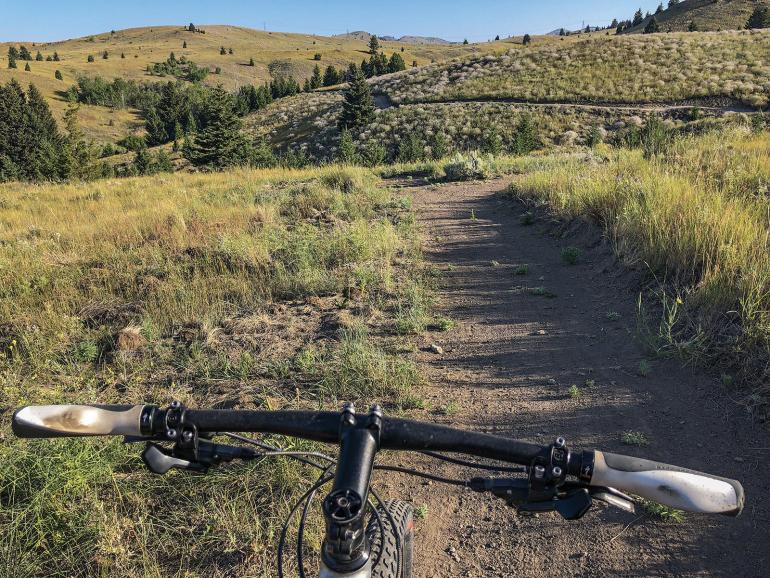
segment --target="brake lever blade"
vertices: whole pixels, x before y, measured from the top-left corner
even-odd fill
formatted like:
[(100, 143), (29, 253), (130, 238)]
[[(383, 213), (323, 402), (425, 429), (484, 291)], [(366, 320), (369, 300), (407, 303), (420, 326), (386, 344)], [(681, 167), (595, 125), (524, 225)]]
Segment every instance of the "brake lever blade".
[(604, 502), (609, 505), (630, 513), (635, 513), (635, 502), (628, 496), (610, 488), (598, 488), (591, 492), (591, 496), (596, 499)]

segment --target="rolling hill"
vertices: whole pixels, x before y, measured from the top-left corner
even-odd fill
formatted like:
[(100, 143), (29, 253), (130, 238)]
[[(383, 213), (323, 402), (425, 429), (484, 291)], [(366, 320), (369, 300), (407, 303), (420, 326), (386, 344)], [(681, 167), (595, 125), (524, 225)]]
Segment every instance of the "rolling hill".
[[(755, 7), (760, 6), (770, 6), (770, 1), (766, 0), (685, 0), (667, 9), (655, 16), (662, 32), (687, 31), (693, 22), (699, 31), (735, 30), (744, 28), (748, 19)], [(642, 33), (649, 20), (645, 19), (641, 24), (626, 31), (625, 34)]]
[[(152, 81), (164, 79), (147, 73), (147, 67), (165, 61), (172, 51), (178, 58), (183, 56), (213, 72), (219, 67), (221, 74), (209, 74), (205, 81), (209, 85), (221, 84), (231, 91), (244, 84), (260, 84), (271, 78), (272, 71), (280, 70), (282, 74), (294, 76), (301, 82), (312, 74), (314, 65), (343, 67), (367, 57), (368, 46), (364, 40), (262, 31), (236, 26), (199, 26), (205, 33), (187, 31), (183, 26), (147, 27), (113, 31), (75, 39), (47, 43), (25, 42), (0, 43), (0, 84), (15, 77), (23, 86), (33, 82), (48, 99), (56, 116), (60, 118), (67, 105), (63, 92), (81, 76), (97, 76)], [(135, 111), (83, 105), (80, 114), (82, 127), (90, 138), (100, 142), (114, 141), (143, 126), (143, 121)], [(474, 45), (451, 45), (382, 41), (385, 53), (399, 52), (407, 63), (422, 65), (461, 56), (468, 56), (503, 51), (505, 44), (489, 43)], [(25, 63), (20, 61), (18, 69), (9, 70), (7, 66), (8, 46), (26, 45), (34, 58), (39, 50), (44, 60), (29, 62), (31, 71), (24, 72)], [(61, 57), (59, 62), (45, 61), (55, 52)], [(55, 80), (55, 70), (62, 72), (63, 80)], [(88, 62), (88, 56), (93, 56), (93, 62)], [(223, 46), (226, 54), (220, 54)]]
[[(585, 142), (594, 131), (603, 132), (609, 140), (629, 125), (639, 126), (649, 115), (659, 115), (671, 123), (687, 123), (697, 116), (722, 116), (727, 112), (748, 111), (767, 105), (770, 86), (770, 31), (737, 31), (725, 32), (607, 36), (600, 32), (568, 37), (536, 37), (528, 47), (517, 44), (504, 54), (451, 60), (370, 80), (379, 110), (375, 121), (355, 135), (363, 151), (374, 142), (386, 147), (391, 158), (396, 157), (402, 142), (411, 142), (426, 151), (438, 133), (459, 149), (483, 148), (486, 140), (497, 134), (507, 147), (512, 143), (524, 115), (534, 119), (544, 143)], [(342, 100), (341, 91), (335, 90), (285, 98), (247, 118), (248, 131), (268, 138), (275, 146), (303, 151), (312, 158), (326, 160), (333, 157), (339, 134), (336, 127)]]

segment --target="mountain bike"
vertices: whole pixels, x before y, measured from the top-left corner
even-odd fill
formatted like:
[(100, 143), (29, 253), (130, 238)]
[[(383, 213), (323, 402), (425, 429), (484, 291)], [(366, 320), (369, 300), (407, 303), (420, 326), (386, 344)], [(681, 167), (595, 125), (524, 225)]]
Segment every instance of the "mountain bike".
[[(173, 468), (202, 473), (219, 463), (287, 456), (319, 469), (320, 477), (297, 501), (284, 523), (278, 546), (278, 576), (285, 576), (284, 558), (290, 521), (299, 516), (297, 543), (297, 572), (306, 578), (303, 538), (311, 502), (325, 485), (332, 484), (321, 505), (326, 527), (320, 555), (320, 578), (409, 578), (412, 574), (413, 546), (413, 512), (408, 502), (383, 500), (370, 486), (373, 471), (400, 472), (502, 498), (521, 512), (556, 512), (569, 521), (583, 517), (596, 500), (633, 513), (635, 495), (676, 509), (705, 514), (740, 515), (744, 505), (744, 490), (738, 481), (643, 459), (593, 450), (572, 450), (561, 436), (545, 446), (492, 435), (393, 417), (384, 417), (380, 406), (374, 406), (366, 413), (358, 414), (350, 403), (340, 412), (232, 410), (193, 410), (176, 401), (164, 408), (154, 405), (69, 405), (27, 406), (14, 412), (12, 430), (18, 437), (43, 438), (66, 436), (124, 436), (126, 442), (143, 442), (142, 459), (151, 472), (162, 475)], [(376, 453), (380, 450), (417, 451), (431, 458), (497, 474), (468, 480), (453, 479), (409, 468), (375, 463)], [(287, 451), (243, 433), (274, 434), (339, 445), (337, 458), (315, 451)], [(451, 456), (446, 453), (472, 456), (485, 462)], [(222, 436), (239, 443), (221, 443)]]

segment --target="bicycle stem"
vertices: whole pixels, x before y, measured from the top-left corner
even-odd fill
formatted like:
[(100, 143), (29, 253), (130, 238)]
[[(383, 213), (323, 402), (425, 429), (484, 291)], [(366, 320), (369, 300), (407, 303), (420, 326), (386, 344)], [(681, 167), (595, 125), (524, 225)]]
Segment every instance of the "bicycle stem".
[(340, 449), (333, 487), (322, 503), (326, 526), (326, 534), (322, 548), (322, 562), (327, 576), (369, 576), (371, 571), (370, 546), (365, 529), (366, 507), (375, 455), (379, 448), (382, 425), (382, 413), (379, 406), (373, 406), (366, 420), (356, 419), (354, 404), (346, 404), (340, 420)]

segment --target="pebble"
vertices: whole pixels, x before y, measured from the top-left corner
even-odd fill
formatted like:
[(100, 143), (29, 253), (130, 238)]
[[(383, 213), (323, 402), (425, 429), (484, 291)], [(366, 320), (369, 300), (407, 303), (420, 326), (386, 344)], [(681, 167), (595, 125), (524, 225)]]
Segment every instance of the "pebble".
[(444, 351), (442, 347), (434, 343), (432, 344), (431, 344), (429, 348), (430, 352), (434, 353), (435, 354), (441, 355), (445, 352)]

